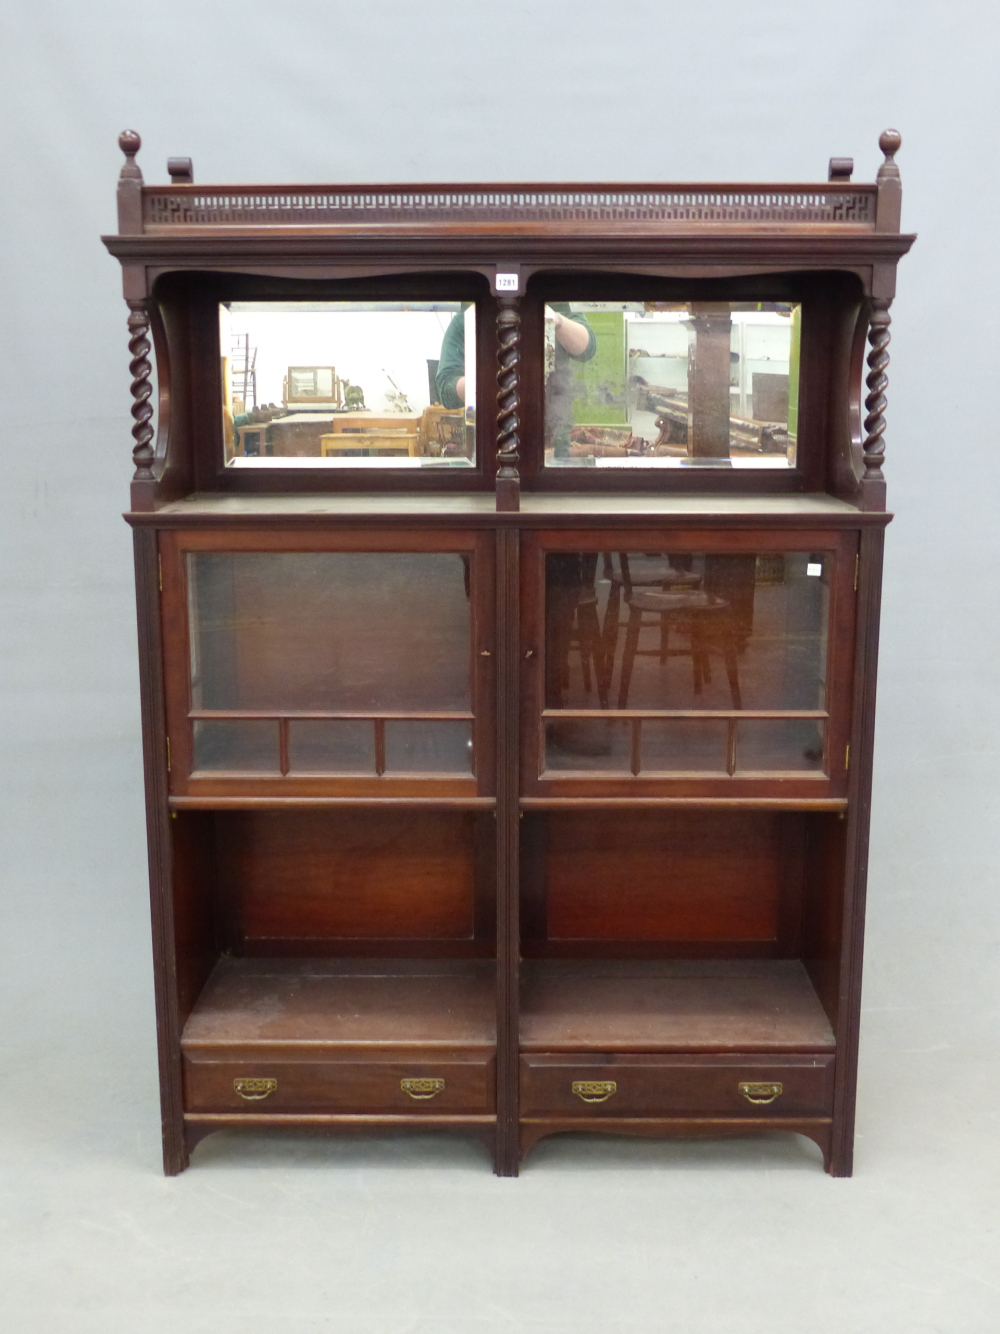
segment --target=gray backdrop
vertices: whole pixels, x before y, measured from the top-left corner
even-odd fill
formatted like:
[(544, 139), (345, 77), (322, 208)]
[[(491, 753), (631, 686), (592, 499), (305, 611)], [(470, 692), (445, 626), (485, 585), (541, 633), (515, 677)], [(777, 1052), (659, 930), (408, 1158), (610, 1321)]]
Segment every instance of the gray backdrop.
[[(996, 814), (997, 378), (997, 7), (984, 3), (635, 0), (621, 7), (602, 0), (263, 3), (8, 0), (0, 16), (3, 161), (0, 549), (0, 1111), (0, 1291), (11, 1331), (312, 1331), (721, 1331), (994, 1331), (1000, 1321)], [(856, 1178), (834, 1183), (800, 1141), (674, 1145), (555, 1138), (538, 1147), (519, 1182), (497, 1182), (476, 1145), (436, 1139), (343, 1142), (214, 1137), (177, 1181), (160, 1175), (130, 540), (122, 520), (131, 469), (126, 334), (118, 268), (97, 241), (114, 227), (119, 130), (139, 129), (146, 180), (164, 181), (167, 155), (191, 154), (199, 182), (475, 180), (822, 180), (830, 154), (854, 154), (857, 180), (874, 178), (880, 129), (901, 129), (905, 228), (921, 235), (902, 267), (892, 330), (886, 469), (892, 510), (885, 586)]]

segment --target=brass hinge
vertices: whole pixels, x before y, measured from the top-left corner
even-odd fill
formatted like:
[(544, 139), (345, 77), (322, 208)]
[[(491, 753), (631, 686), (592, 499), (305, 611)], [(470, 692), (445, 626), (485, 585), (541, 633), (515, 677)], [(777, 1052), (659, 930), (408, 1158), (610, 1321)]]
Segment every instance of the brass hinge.
[(162, 594), (163, 589), (162, 574), (162, 555), (158, 552), (158, 582), (159, 590)]
[(859, 554), (856, 554), (854, 585), (854, 591), (858, 591), (859, 573), (859, 564), (860, 558)]
[(850, 749), (850, 745), (848, 744), (845, 751), (845, 771), (849, 769)]
[(170, 739), (168, 735), (166, 738), (166, 748), (167, 770), (168, 774), (171, 770), (171, 756)]

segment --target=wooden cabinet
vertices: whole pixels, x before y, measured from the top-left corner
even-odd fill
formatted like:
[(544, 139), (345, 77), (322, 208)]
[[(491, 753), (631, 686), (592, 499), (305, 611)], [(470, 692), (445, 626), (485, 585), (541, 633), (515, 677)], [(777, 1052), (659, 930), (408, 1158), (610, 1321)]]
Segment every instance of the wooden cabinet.
[[(136, 470), (132, 491), (165, 1170), (179, 1172), (201, 1136), (217, 1128), (440, 1129), (479, 1135), (506, 1176), (541, 1136), (571, 1129), (662, 1136), (794, 1131), (816, 1140), (832, 1173), (851, 1172), (881, 555), (887, 515), (882, 467), (889, 310), (897, 263), (914, 239), (899, 232), (898, 135), (886, 131), (877, 183), (857, 186), (838, 159), (830, 182), (809, 186), (304, 187), (296, 192), (142, 183), (136, 134), (124, 134), (118, 235), (104, 239), (122, 263), (129, 318)], [(339, 391), (314, 404), (295, 392), (302, 367), (318, 367)], [(300, 433), (345, 439), (338, 451), (284, 449), (288, 423)]]

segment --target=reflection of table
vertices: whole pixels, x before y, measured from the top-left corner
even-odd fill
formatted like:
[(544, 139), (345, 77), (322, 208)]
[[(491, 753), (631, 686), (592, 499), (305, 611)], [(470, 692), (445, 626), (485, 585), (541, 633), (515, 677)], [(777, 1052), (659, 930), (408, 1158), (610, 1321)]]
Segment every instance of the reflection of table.
[(320, 452), (323, 457), (411, 457), (422, 451), (417, 448), (421, 416), (414, 414), (378, 414), (367, 411), (338, 413), (329, 424), (320, 441)]
[(414, 457), (418, 452), (418, 433), (397, 429), (371, 429), (365, 430), (331, 432), (321, 436), (321, 453), (323, 457)]
[(331, 428), (331, 414), (304, 412), (293, 412), (265, 422), (253, 423), (237, 428), (237, 455), (248, 457), (272, 456), (285, 457), (304, 457), (317, 456), (321, 453), (320, 436)]

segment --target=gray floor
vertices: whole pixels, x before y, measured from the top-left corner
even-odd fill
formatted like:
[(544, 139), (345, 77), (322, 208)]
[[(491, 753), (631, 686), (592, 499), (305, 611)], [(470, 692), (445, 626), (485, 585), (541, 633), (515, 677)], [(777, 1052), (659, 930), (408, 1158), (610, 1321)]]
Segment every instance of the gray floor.
[[(990, 128), (997, 122), (997, 8), (976, 0), (937, 5), (849, 0), (835, 6), (662, 5), (662, 0), (554, 0), (532, 7), (440, 0), (432, 11), (387, 0), (222, 7), (189, 0), (142, 8), (57, 1), (0, 11), (5, 199), (0, 219), (0, 1326), (13, 1334), (125, 1334), (343, 1331), (347, 1334), (678, 1331), (684, 1334), (993, 1334), (1000, 1326), (1000, 904), (996, 858), (1000, 559), (995, 394), (1000, 273), (993, 259), (1000, 203)], [(95, 239), (113, 227), (118, 132), (132, 123), (143, 135), (146, 179), (163, 182), (167, 154), (192, 153), (197, 180), (819, 180), (829, 154), (854, 153), (858, 180), (874, 178), (878, 131), (894, 123), (903, 133), (904, 225), (920, 232), (893, 306), (886, 468), (894, 509), (887, 554), (856, 1176), (834, 1182), (803, 1140), (666, 1144), (566, 1137), (539, 1145), (518, 1181), (497, 1181), (476, 1143), (428, 1138), (345, 1141), (218, 1136), (202, 1144), (182, 1178), (160, 1176), (130, 555), (125, 524), (129, 452), (125, 315), (118, 270)]]

